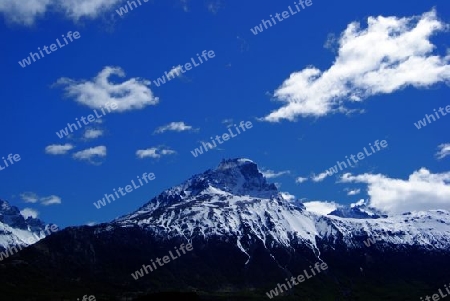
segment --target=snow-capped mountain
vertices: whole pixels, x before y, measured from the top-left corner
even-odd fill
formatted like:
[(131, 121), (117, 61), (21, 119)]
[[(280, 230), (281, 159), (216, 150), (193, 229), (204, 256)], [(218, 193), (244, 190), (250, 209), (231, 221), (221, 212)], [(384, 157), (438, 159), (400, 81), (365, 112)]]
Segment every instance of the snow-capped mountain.
[(194, 176), (181, 184), (165, 191), (134, 212), (112, 222), (121, 227), (138, 226), (162, 237), (183, 237), (190, 239), (197, 237), (236, 237), (236, 245), (246, 254), (251, 245), (243, 246), (242, 236), (251, 236), (260, 241), (266, 246), (278, 245), (288, 247), (299, 244), (307, 245), (315, 254), (319, 254), (318, 241), (325, 240), (331, 243), (344, 242), (349, 248), (362, 248), (364, 238), (376, 237), (387, 244), (398, 245), (413, 245), (431, 248), (450, 249), (450, 213), (442, 210), (408, 213), (389, 217), (361, 202), (347, 208), (343, 207), (338, 209), (326, 216), (322, 216), (306, 211), (304, 207), (296, 205), (283, 197), (274, 184), (269, 184), (255, 163), (247, 159), (223, 160), (217, 168)]
[(49, 230), (52, 224), (45, 225), (41, 220), (35, 218), (29, 217), (26, 220), (18, 208), (10, 205), (7, 201), (0, 200), (0, 251), (5, 250), (9, 247), (13, 247), (19, 245), (31, 245), (46, 237), (51, 231)]
[[(226, 293), (250, 293), (256, 296), (253, 300), (265, 300), (267, 290), (318, 262), (325, 262), (330, 268), (292, 291), (294, 300), (309, 298), (313, 300), (411, 300), (434, 288), (437, 282), (450, 281), (450, 272), (442, 266), (450, 261), (450, 213), (445, 211), (410, 212), (393, 216), (386, 216), (362, 203), (329, 215), (319, 215), (306, 210), (304, 205), (285, 197), (275, 186), (267, 181), (255, 163), (247, 159), (222, 160), (217, 168), (195, 175), (179, 185), (169, 188), (133, 212), (110, 222), (93, 226), (68, 227), (0, 263), (0, 283), (6, 283), (12, 300), (36, 300), (25, 292), (17, 292), (15, 288), (25, 283), (44, 296), (48, 286), (78, 295), (95, 282), (98, 292), (89, 292), (105, 296), (105, 300), (161, 291), (201, 291), (222, 296)], [(193, 251), (147, 275), (141, 270), (143, 276), (136, 280), (131, 274), (175, 247), (188, 243), (192, 244)], [(27, 275), (50, 275), (47, 277), (31, 277)], [(60, 298), (67, 295), (61, 293), (51, 297)], [(227, 300), (237, 300), (233, 295)]]

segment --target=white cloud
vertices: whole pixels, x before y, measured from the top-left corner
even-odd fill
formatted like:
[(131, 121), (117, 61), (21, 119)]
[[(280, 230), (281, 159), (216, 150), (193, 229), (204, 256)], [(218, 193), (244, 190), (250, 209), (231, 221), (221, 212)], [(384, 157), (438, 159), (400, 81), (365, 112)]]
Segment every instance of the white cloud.
[(66, 144), (62, 145), (54, 144), (55, 145), (50, 145), (45, 148), (45, 152), (46, 154), (57, 155), (61, 155), (66, 154), (66, 153), (74, 148), (74, 146), (70, 144)]
[(306, 177), (297, 177), (295, 181), (295, 183), (301, 184), (302, 183), (307, 181), (309, 179)]
[(85, 133), (84, 134), (84, 138), (89, 139), (94, 139), (99, 137), (103, 135), (103, 130), (97, 129), (86, 129)]
[(171, 123), (157, 128), (154, 132), (155, 133), (163, 133), (167, 131), (175, 131), (180, 132), (182, 131), (197, 130), (192, 128), (194, 127), (187, 125), (183, 122), (182, 121), (180, 122), (171, 122)]
[(445, 143), (447, 144), (442, 144), (438, 146), (438, 153), (437, 151), (436, 156), (439, 160), (440, 159), (446, 158), (445, 157), (450, 155), (450, 143)]
[(292, 201), (296, 199), (295, 195), (293, 195), (287, 192), (281, 192), (281, 196), (284, 197), (282, 198), (288, 201)]
[(341, 205), (338, 204), (334, 202), (318, 201), (309, 201), (311, 202), (306, 202), (302, 203), (305, 205), (307, 211), (322, 215), (326, 215), (330, 213), (340, 207)]
[(67, 18), (73, 19), (75, 21), (83, 17), (91, 18), (95, 18), (102, 13), (111, 9), (117, 4), (121, 3), (121, 0), (19, 0), (2, 0), (0, 3), (0, 11), (9, 22), (30, 26), (39, 18), (43, 17), (49, 11), (61, 13)]
[(137, 157), (141, 159), (144, 158), (148, 157), (157, 159), (163, 156), (168, 155), (176, 154), (176, 152), (172, 150), (168, 149), (164, 149), (160, 147), (154, 147), (150, 148), (142, 150), (137, 150), (136, 153)]
[(51, 196), (41, 198), (40, 201), (42, 205), (46, 206), (54, 204), (61, 204), (61, 198), (55, 195), (51, 195)]
[(42, 205), (46, 206), (54, 204), (61, 204), (61, 199), (60, 197), (55, 195), (51, 195), (46, 197), (41, 197), (36, 194), (37, 193), (31, 192), (25, 192), (20, 195), (23, 201), (27, 202), (28, 203), (38, 203), (38, 202)]
[(167, 79), (172, 79), (178, 77), (182, 75), (182, 66), (180, 65), (177, 66), (172, 68), (167, 74)]
[(107, 152), (107, 150), (105, 146), (99, 146), (91, 148), (90, 148), (77, 152), (73, 154), (73, 158), (81, 160), (86, 160), (92, 162), (91, 159), (98, 157), (105, 157)]
[(355, 189), (353, 190), (349, 190), (347, 193), (347, 195), (355, 195), (359, 194), (361, 190), (359, 189)]
[(25, 208), (19, 212), (26, 220), (28, 217), (37, 218), (39, 214), (39, 212), (37, 210), (30, 208)]
[(320, 182), (322, 181), (329, 176), (330, 176), (330, 173), (328, 171), (324, 171), (326, 172), (321, 173), (318, 175), (314, 175), (310, 178), (315, 182)]
[(361, 29), (358, 22), (351, 23), (341, 35), (339, 42), (339, 52), (333, 64), (328, 70), (322, 71), (314, 67), (308, 67), (300, 71), (292, 73), (274, 93), (275, 99), (283, 103), (282, 107), (272, 112), (262, 119), (271, 122), (278, 122), (283, 119), (295, 121), (298, 116), (305, 116), (321, 117), (333, 112), (346, 112), (350, 110), (343, 103), (350, 103), (361, 102), (368, 97), (381, 94), (388, 94), (408, 86), (418, 87), (427, 87), (436, 83), (450, 81), (450, 52), (444, 57), (431, 54), (436, 47), (431, 43), (430, 38), (438, 32), (446, 30), (448, 26), (437, 19), (436, 12), (433, 10), (420, 16), (400, 18), (396, 17), (369, 17), (367, 21), (368, 25), (367, 29)]
[(412, 173), (407, 180), (391, 178), (381, 174), (363, 174), (354, 176), (349, 173), (344, 174), (341, 178), (339, 182), (348, 183), (366, 183), (368, 186), (368, 193), (370, 197), (370, 206), (392, 214), (403, 213), (409, 211), (414, 211), (438, 209), (450, 210), (450, 172), (433, 174), (425, 168), (421, 169)]
[(359, 201), (355, 203), (351, 203), (350, 206), (351, 208), (358, 207), (365, 205), (367, 203), (365, 199), (360, 199)]
[(116, 103), (117, 107), (110, 112), (122, 112), (132, 110), (142, 109), (150, 105), (156, 105), (159, 101), (158, 97), (155, 97), (152, 92), (147, 86), (150, 86), (150, 81), (138, 78), (132, 78), (121, 83), (116, 84), (108, 80), (111, 75), (116, 75), (119, 77), (125, 77), (124, 71), (119, 67), (113, 67), (107, 66), (94, 78), (91, 81), (87, 80), (77, 81), (67, 78), (62, 78), (58, 79), (55, 85), (62, 85), (68, 97), (72, 98), (76, 101), (93, 109), (100, 109), (106, 107), (105, 112), (109, 112), (107, 108), (109, 104)]
[(261, 172), (264, 176), (264, 177), (268, 179), (277, 178), (286, 174), (290, 174), (290, 171), (288, 170), (284, 171), (276, 172), (272, 170), (261, 170)]
[(36, 203), (38, 201), (39, 197), (35, 193), (31, 192), (27, 192), (20, 194), (21, 199), (27, 203)]
[(58, 0), (58, 4), (64, 11), (66, 16), (74, 20), (77, 20), (83, 17), (91, 18), (95, 18), (104, 12), (109, 10), (122, 2), (121, 0)]

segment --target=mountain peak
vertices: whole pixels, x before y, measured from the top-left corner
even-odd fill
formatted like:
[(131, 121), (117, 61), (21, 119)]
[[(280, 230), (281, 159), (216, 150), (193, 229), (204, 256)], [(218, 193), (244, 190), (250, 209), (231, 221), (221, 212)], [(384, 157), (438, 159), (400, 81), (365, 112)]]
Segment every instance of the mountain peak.
[(223, 170), (233, 168), (237, 168), (248, 165), (253, 165), (256, 169), (257, 167), (256, 163), (249, 159), (243, 158), (236, 158), (234, 159), (222, 159), (222, 160), (216, 169), (217, 170)]
[(220, 163), (217, 168), (213, 170), (209, 170), (201, 175), (205, 178), (210, 186), (217, 188), (223, 191), (231, 193), (235, 195), (248, 195), (256, 197), (270, 197), (279, 193), (274, 184), (269, 184), (263, 175), (259, 170), (257, 164), (251, 160), (243, 158), (236, 158), (234, 159), (223, 159)]
[(38, 241), (46, 236), (45, 231), (54, 224), (45, 225), (45, 223), (39, 219), (29, 216), (26, 218), (22, 215), (18, 207), (12, 205), (7, 201), (0, 199), (0, 251), (5, 249), (10, 246), (17, 246), (15, 245), (34, 243)]

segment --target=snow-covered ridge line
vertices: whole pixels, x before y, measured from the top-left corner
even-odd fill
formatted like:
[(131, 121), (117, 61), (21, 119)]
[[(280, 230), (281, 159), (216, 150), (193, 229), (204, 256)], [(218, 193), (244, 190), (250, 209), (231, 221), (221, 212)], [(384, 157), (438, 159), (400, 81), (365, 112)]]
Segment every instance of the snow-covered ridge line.
[(289, 247), (300, 244), (308, 247), (316, 254), (321, 254), (317, 247), (320, 240), (333, 244), (343, 243), (349, 248), (364, 248), (363, 241), (376, 236), (378, 242), (375, 247), (383, 247), (384, 243), (393, 246), (412, 245), (438, 249), (450, 249), (450, 213), (443, 210), (407, 213), (389, 217), (361, 203), (346, 210), (342, 210), (331, 215), (319, 215), (305, 210), (303, 204), (286, 200), (273, 184), (268, 183), (253, 161), (246, 159), (223, 160), (217, 168), (194, 176), (183, 183), (165, 191), (134, 212), (115, 220), (114, 224), (121, 227), (139, 226), (165, 238), (180, 237), (191, 239), (195, 237), (216, 237), (231, 238), (236, 241), (236, 246), (247, 252), (242, 241), (243, 237), (261, 241), (266, 248), (271, 248), (277, 245)]

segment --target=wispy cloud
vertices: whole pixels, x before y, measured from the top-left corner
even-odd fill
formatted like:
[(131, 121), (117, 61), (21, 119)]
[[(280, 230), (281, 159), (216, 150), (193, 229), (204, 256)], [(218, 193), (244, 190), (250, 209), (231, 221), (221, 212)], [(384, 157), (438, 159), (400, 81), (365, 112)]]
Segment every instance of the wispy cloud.
[(289, 174), (290, 174), (290, 171), (288, 170), (277, 172), (267, 169), (269, 170), (261, 170), (261, 173), (268, 179), (277, 178), (284, 175)]
[(450, 77), (450, 53), (443, 57), (432, 53), (436, 47), (431, 41), (431, 37), (439, 32), (447, 30), (449, 26), (438, 20), (435, 9), (420, 16), (399, 18), (394, 16), (390, 17), (369, 17), (367, 21), (368, 27), (363, 30), (358, 22), (351, 23), (341, 35), (339, 41), (339, 51), (333, 65), (326, 71), (322, 71), (314, 67), (309, 67), (297, 72), (292, 73), (279, 88), (274, 91), (275, 100), (283, 103), (282, 107), (272, 112), (262, 119), (271, 122), (278, 122), (283, 119), (294, 121), (300, 116), (320, 117), (335, 112), (349, 112), (344, 103), (360, 103), (365, 99), (372, 96), (382, 94), (389, 94), (406, 87), (411, 86), (418, 88), (428, 87), (436, 83), (448, 81)]
[(19, 195), (24, 202), (29, 203), (38, 203), (45, 206), (56, 204), (61, 204), (62, 201), (60, 197), (55, 195), (45, 196), (47, 197), (41, 197), (36, 194), (37, 193), (31, 192), (26, 192)]
[(39, 199), (38, 195), (32, 192), (27, 192), (20, 194), (21, 199), (27, 203), (37, 203)]
[(214, 14), (215, 14), (219, 11), (222, 6), (222, 1), (220, 0), (208, 0), (206, 4), (208, 11)]
[(445, 143), (447, 144), (442, 144), (438, 146), (438, 153), (437, 151), (436, 156), (438, 159), (442, 159), (449, 155), (450, 155), (450, 143)]
[(114, 67), (106, 66), (93, 80), (85, 80), (77, 81), (67, 78), (62, 78), (58, 79), (54, 86), (63, 86), (67, 97), (72, 98), (76, 101), (93, 109), (100, 109), (105, 107), (111, 103), (117, 103), (117, 109), (110, 112), (122, 112), (132, 110), (139, 110), (151, 105), (156, 105), (159, 101), (158, 97), (155, 97), (152, 92), (148, 87), (150, 85), (150, 81), (138, 78), (132, 78), (121, 83), (116, 84), (109, 81), (110, 75), (116, 75), (119, 77), (125, 77), (124, 71), (119, 67)]
[(40, 201), (42, 205), (46, 206), (54, 204), (61, 204), (61, 198), (55, 195), (51, 195), (51, 196), (41, 198)]
[(411, 211), (438, 209), (450, 210), (450, 176), (450, 172), (438, 173), (433, 174), (425, 168), (421, 169), (412, 173), (407, 180), (393, 178), (380, 174), (371, 174), (367, 173), (359, 175), (354, 175), (347, 173), (342, 176), (339, 182), (346, 183), (364, 183), (368, 185), (368, 194), (370, 197), (370, 206), (386, 212), (396, 214)]
[(182, 67), (183, 66), (179, 65), (174, 67), (168, 72), (167, 78), (171, 78), (180, 77), (182, 74)]
[(105, 157), (107, 153), (107, 150), (105, 146), (98, 146), (90, 148), (74, 153), (73, 156), (74, 159), (89, 161), (89, 162), (94, 164), (98, 164), (99, 163), (92, 160), (92, 159)]
[(295, 181), (295, 183), (296, 183), (300, 184), (305, 182), (309, 179), (306, 177), (297, 177)]
[(330, 176), (330, 173), (327, 171), (321, 173), (317, 175), (315, 175), (315, 174), (311, 177), (312, 181), (316, 182), (320, 182), (322, 181), (329, 176)]
[(185, 12), (189, 12), (188, 0), (180, 0), (180, 2), (179, 2)]
[(0, 11), (8, 22), (29, 26), (34, 24), (37, 19), (43, 17), (50, 12), (56, 12), (62, 14), (67, 18), (76, 21), (83, 17), (90, 18), (96, 18), (101, 14), (113, 8), (114, 5), (119, 4), (122, 0), (49, 0), (23, 0), (19, 1), (11, 0), (0, 1)]
[(356, 195), (360, 193), (362, 191), (359, 189), (355, 189), (353, 190), (349, 190), (347, 191), (347, 195)]
[(149, 157), (150, 158), (158, 159), (162, 157), (163, 156), (169, 155), (176, 154), (176, 151), (159, 147), (154, 147), (150, 148), (141, 150), (137, 150), (136, 153), (137, 157), (141, 159)]
[(45, 148), (45, 152), (46, 154), (57, 155), (63, 155), (65, 154), (74, 148), (74, 146), (70, 144), (58, 145), (60, 144), (52, 144), (54, 145), (50, 145)]
[(163, 132), (170, 131), (174, 131), (178, 132), (187, 131), (195, 131), (199, 129), (195, 129), (191, 126), (186, 124), (182, 121), (180, 122), (172, 122), (166, 125), (158, 127), (154, 132), (156, 134), (165, 133)]

